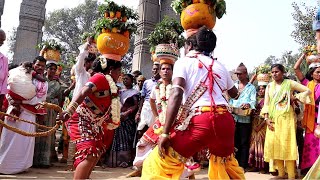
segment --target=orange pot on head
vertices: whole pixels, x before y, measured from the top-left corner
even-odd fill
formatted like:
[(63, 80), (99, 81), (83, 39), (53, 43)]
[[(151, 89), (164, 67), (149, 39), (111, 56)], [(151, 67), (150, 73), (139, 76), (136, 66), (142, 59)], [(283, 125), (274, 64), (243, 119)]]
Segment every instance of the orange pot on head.
[(215, 25), (216, 21), (216, 17), (214, 12), (213, 9), (211, 10), (209, 5), (201, 3), (196, 3), (198, 4), (192, 4), (188, 6), (182, 11), (181, 16), (181, 24), (182, 26), (185, 30), (190, 29), (197, 29), (203, 26), (204, 24), (207, 28), (212, 29)]
[(97, 41), (97, 47), (98, 49), (101, 54), (111, 54), (115, 55), (124, 56), (127, 52), (129, 48), (129, 38), (128, 38), (121, 34), (109, 32), (110, 33), (103, 33), (98, 36)]

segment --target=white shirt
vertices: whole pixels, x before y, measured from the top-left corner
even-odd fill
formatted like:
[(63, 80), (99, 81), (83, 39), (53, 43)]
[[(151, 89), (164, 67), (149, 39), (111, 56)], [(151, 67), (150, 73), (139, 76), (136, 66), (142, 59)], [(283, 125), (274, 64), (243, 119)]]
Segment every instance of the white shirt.
[(86, 84), (90, 77), (90, 75), (86, 70), (84, 66), (85, 60), (85, 59), (88, 55), (89, 54), (88, 51), (82, 49), (79, 54), (77, 58), (77, 61), (75, 65), (75, 73), (76, 83), (73, 94), (72, 100), (74, 100), (85, 84)]
[[(208, 72), (205, 67), (199, 68), (199, 62), (197, 58), (191, 58), (187, 56), (192, 56), (196, 51), (190, 51), (187, 55), (186, 57), (180, 59), (175, 63), (173, 73), (173, 79), (177, 78), (181, 78), (185, 79), (186, 83), (185, 91), (183, 95), (183, 103), (185, 103), (186, 99), (190, 96), (195, 87), (202, 81), (206, 79)], [(235, 85), (228, 71), (219, 61), (215, 60), (212, 69), (214, 74), (218, 74), (221, 78), (214, 76), (216, 80), (213, 87), (213, 97), (216, 105), (228, 105), (228, 102), (224, 98), (221, 91), (229, 90)], [(209, 92), (208, 90), (193, 104), (192, 109), (196, 107), (203, 106), (211, 106), (211, 102)], [(208, 68), (212, 64), (212, 60), (210, 57), (199, 54), (198, 57)], [(218, 82), (221, 88), (221, 90), (217, 84)]]

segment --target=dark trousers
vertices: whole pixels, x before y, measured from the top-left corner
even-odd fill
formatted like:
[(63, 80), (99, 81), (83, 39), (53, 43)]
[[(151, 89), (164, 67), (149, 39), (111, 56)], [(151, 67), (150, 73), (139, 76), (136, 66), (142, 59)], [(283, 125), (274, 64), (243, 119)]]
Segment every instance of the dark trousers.
[(250, 123), (241, 123), (237, 122), (236, 124), (235, 133), (235, 147), (237, 148), (236, 157), (237, 160), (240, 166), (245, 169), (246, 168), (248, 167), (249, 151), (250, 143), (250, 139), (252, 128), (252, 124)]

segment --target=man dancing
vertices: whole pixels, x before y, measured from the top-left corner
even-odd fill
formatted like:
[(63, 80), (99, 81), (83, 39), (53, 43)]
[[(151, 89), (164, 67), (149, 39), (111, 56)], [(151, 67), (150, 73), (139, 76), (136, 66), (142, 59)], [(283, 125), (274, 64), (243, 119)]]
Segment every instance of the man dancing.
[[(213, 59), (210, 55), (214, 49), (216, 44), (216, 37), (214, 33), (205, 27), (201, 27), (198, 31), (192, 30), (187, 31), (188, 38), (185, 44), (186, 57), (177, 61), (173, 73), (173, 82), (172, 91), (169, 100), (167, 110), (165, 126), (159, 140), (159, 147), (154, 149), (144, 162), (142, 173), (142, 179), (179, 179), (183, 171), (185, 160), (206, 147), (208, 147), (211, 154), (209, 168), (209, 179), (244, 179), (244, 172), (239, 166), (233, 155), (234, 147), (234, 132), (235, 128), (234, 121), (231, 114), (227, 110), (227, 103), (222, 94), (223, 91), (228, 91), (229, 95), (234, 98), (238, 96), (238, 92), (226, 68), (219, 62)], [(179, 113), (178, 110), (184, 96), (183, 105)], [(177, 113), (179, 118), (176, 119)]]

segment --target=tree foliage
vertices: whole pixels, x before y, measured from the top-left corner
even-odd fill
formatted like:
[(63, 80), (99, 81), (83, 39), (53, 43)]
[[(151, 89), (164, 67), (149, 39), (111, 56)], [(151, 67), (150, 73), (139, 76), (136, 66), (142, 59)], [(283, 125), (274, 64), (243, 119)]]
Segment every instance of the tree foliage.
[(45, 22), (44, 29), (44, 33), (47, 37), (52, 38), (57, 38), (61, 42), (67, 47), (67, 52), (78, 52), (78, 48), (82, 43), (81, 35), (87, 32), (93, 32), (93, 25), (98, 16), (98, 12), (97, 10), (98, 6), (96, 0), (86, 0), (83, 4), (79, 4), (79, 5), (73, 8), (69, 8), (59, 9), (52, 12), (47, 15)]
[(294, 25), (295, 29), (292, 31), (291, 35), (297, 43), (298, 43), (303, 47), (310, 45), (315, 44), (315, 33), (312, 29), (312, 25), (316, 12), (317, 8), (316, 7), (308, 6), (304, 3), (301, 3), (301, 7), (295, 2), (291, 4), (294, 9), (292, 16), (295, 22)]

